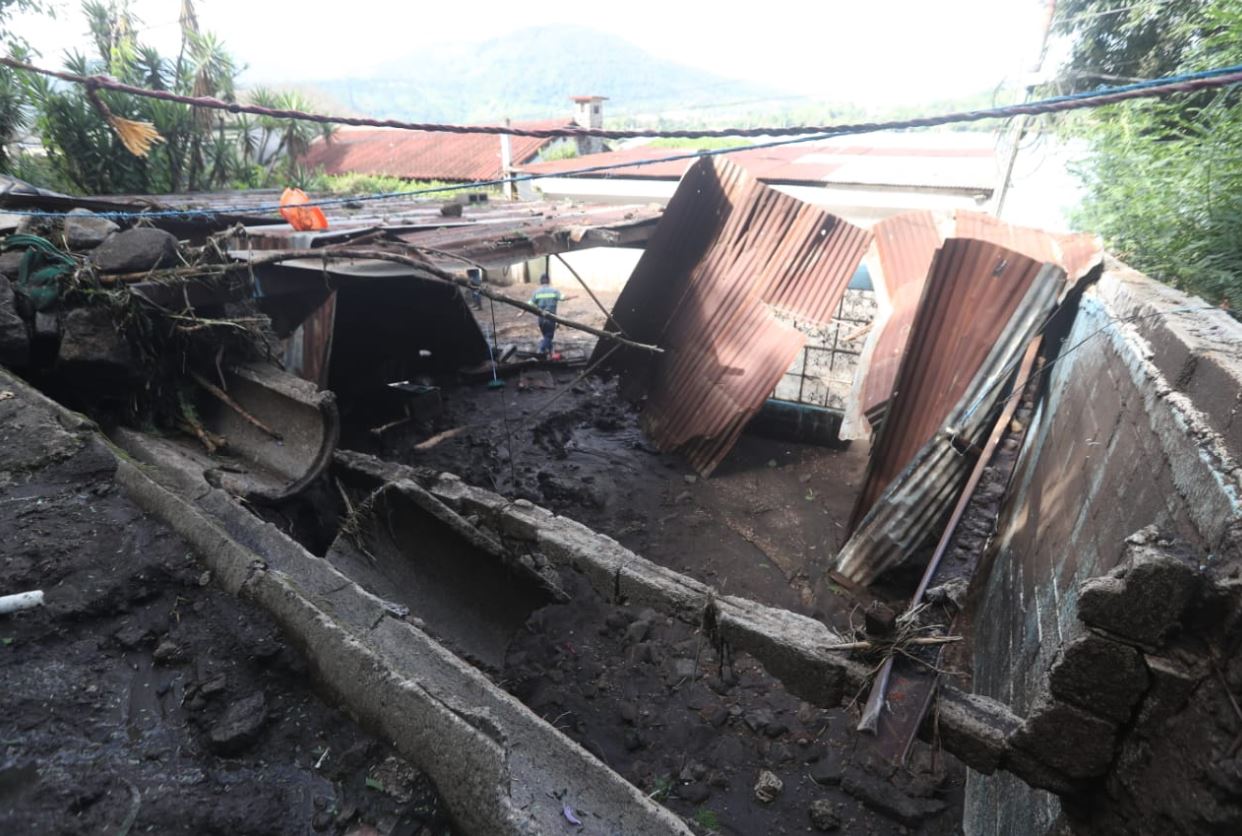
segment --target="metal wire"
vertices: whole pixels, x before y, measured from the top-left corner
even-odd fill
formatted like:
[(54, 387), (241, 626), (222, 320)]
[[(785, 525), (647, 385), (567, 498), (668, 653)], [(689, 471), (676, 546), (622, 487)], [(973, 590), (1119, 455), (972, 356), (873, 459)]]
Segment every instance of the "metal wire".
[[(1128, 100), (1216, 88), (1242, 83), (1242, 65), (1149, 80), (1132, 84), (1055, 97), (1001, 107), (893, 121), (817, 126), (668, 131), (612, 131), (572, 127), (548, 130), (529, 130), (504, 126), (471, 126), (405, 122), (329, 116), (231, 103), (212, 98), (186, 96), (127, 85), (103, 76), (82, 76), (45, 69), (6, 57), (0, 57), (0, 64), (98, 88), (224, 110), (306, 121), (462, 134), (501, 134), (552, 138), (559, 137), (594, 136), (605, 138), (701, 138), (735, 136), (780, 136), (789, 137), (730, 148), (699, 150), (650, 159), (582, 167), (553, 174), (525, 174), (414, 190), (311, 200), (300, 206), (323, 206), (414, 197), (528, 182), (551, 177), (571, 177), (817, 141), (834, 137), (1007, 118), (1016, 115), (1036, 115), (1102, 106)], [(103, 211), (95, 213), (112, 218), (163, 218), (207, 219), (220, 215), (260, 215), (279, 211), (279, 204), (261, 206), (143, 211)], [(22, 213), (37, 217), (63, 217), (67, 212), (32, 210)]]

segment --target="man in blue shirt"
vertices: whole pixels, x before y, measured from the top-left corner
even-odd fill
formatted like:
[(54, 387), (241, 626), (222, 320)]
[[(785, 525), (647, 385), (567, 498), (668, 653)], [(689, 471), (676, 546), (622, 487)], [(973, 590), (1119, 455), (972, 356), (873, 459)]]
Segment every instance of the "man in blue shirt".
[[(551, 287), (549, 276), (545, 273), (540, 276), (540, 286), (530, 299), (530, 304), (536, 306), (545, 314), (556, 315), (558, 303), (562, 301), (567, 301), (575, 297), (568, 296), (558, 289)], [(552, 355), (553, 340), (556, 328), (557, 322), (548, 316), (540, 314), (538, 322), (542, 337), (538, 353), (542, 356)]]

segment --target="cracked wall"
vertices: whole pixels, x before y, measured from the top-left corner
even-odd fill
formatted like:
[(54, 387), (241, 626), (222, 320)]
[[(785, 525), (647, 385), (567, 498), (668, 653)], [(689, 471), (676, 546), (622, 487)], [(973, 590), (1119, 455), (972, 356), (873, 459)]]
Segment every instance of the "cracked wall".
[[(1083, 583), (1115, 569), (1126, 555), (1126, 538), (1151, 524), (1212, 560), (1238, 519), (1242, 489), (1237, 462), (1242, 433), (1239, 401), (1242, 379), (1242, 327), (1221, 311), (1202, 311), (1203, 304), (1112, 262), (1099, 285), (1087, 293), (1048, 379), (1048, 395), (1027, 440), (996, 538), (996, 560), (982, 590), (974, 631), (974, 691), (1004, 703), (1021, 716), (1046, 708), (1050, 669), (1068, 643), (1081, 638), (1078, 592)], [(1010, 775), (970, 775), (965, 823), (968, 833), (1044, 833), (1061, 815), (1061, 802), (1051, 793), (1030, 788)]]

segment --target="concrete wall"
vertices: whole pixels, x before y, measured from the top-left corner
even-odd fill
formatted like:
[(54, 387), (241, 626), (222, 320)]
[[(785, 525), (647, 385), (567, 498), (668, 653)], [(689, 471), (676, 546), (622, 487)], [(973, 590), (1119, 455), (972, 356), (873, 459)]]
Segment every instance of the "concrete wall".
[[(1049, 373), (1048, 397), (1027, 439), (1007, 507), (999, 523), (995, 564), (983, 584), (974, 630), (974, 691), (1005, 703), (1018, 715), (1027, 715), (1047, 691), (1048, 670), (1063, 643), (1079, 633), (1077, 595), (1080, 584), (1117, 566), (1125, 553), (1124, 538), (1153, 523), (1211, 557), (1238, 518), (1242, 481), (1237, 463), (1242, 432), (1242, 326), (1222, 313), (1114, 263), (1097, 286), (1086, 294), (1059, 359)], [(1045, 833), (1061, 811), (1058, 799), (1004, 774), (987, 777), (972, 772), (968, 784), (965, 826), (967, 834)]]

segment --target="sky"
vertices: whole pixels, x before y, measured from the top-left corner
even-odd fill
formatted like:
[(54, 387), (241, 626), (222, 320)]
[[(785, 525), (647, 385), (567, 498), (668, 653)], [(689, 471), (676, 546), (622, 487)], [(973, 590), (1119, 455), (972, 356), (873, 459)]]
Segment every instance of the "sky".
[[(432, 38), (461, 42), (479, 41), (530, 26), (567, 23), (599, 29), (623, 37), (659, 57), (798, 94), (833, 101), (867, 101), (877, 104), (909, 104), (978, 92), (1020, 78), (1031, 69), (1041, 41), (1044, 0), (855, 0), (682, 2), (678, 0), (514, 5), (483, 0), (465, 3), (374, 0), (276, 2), (272, 0), (196, 0), (200, 26), (218, 34), (236, 58), (248, 67), (241, 80), (252, 85), (373, 77), (376, 68), (414, 50)], [(44, 55), (46, 62), (58, 64), (65, 48), (90, 48), (78, 2), (52, 1), (61, 8), (56, 20), (21, 16), (11, 26)], [(141, 38), (165, 52), (176, 54), (180, 0), (134, 0), (131, 4), (141, 22)]]

